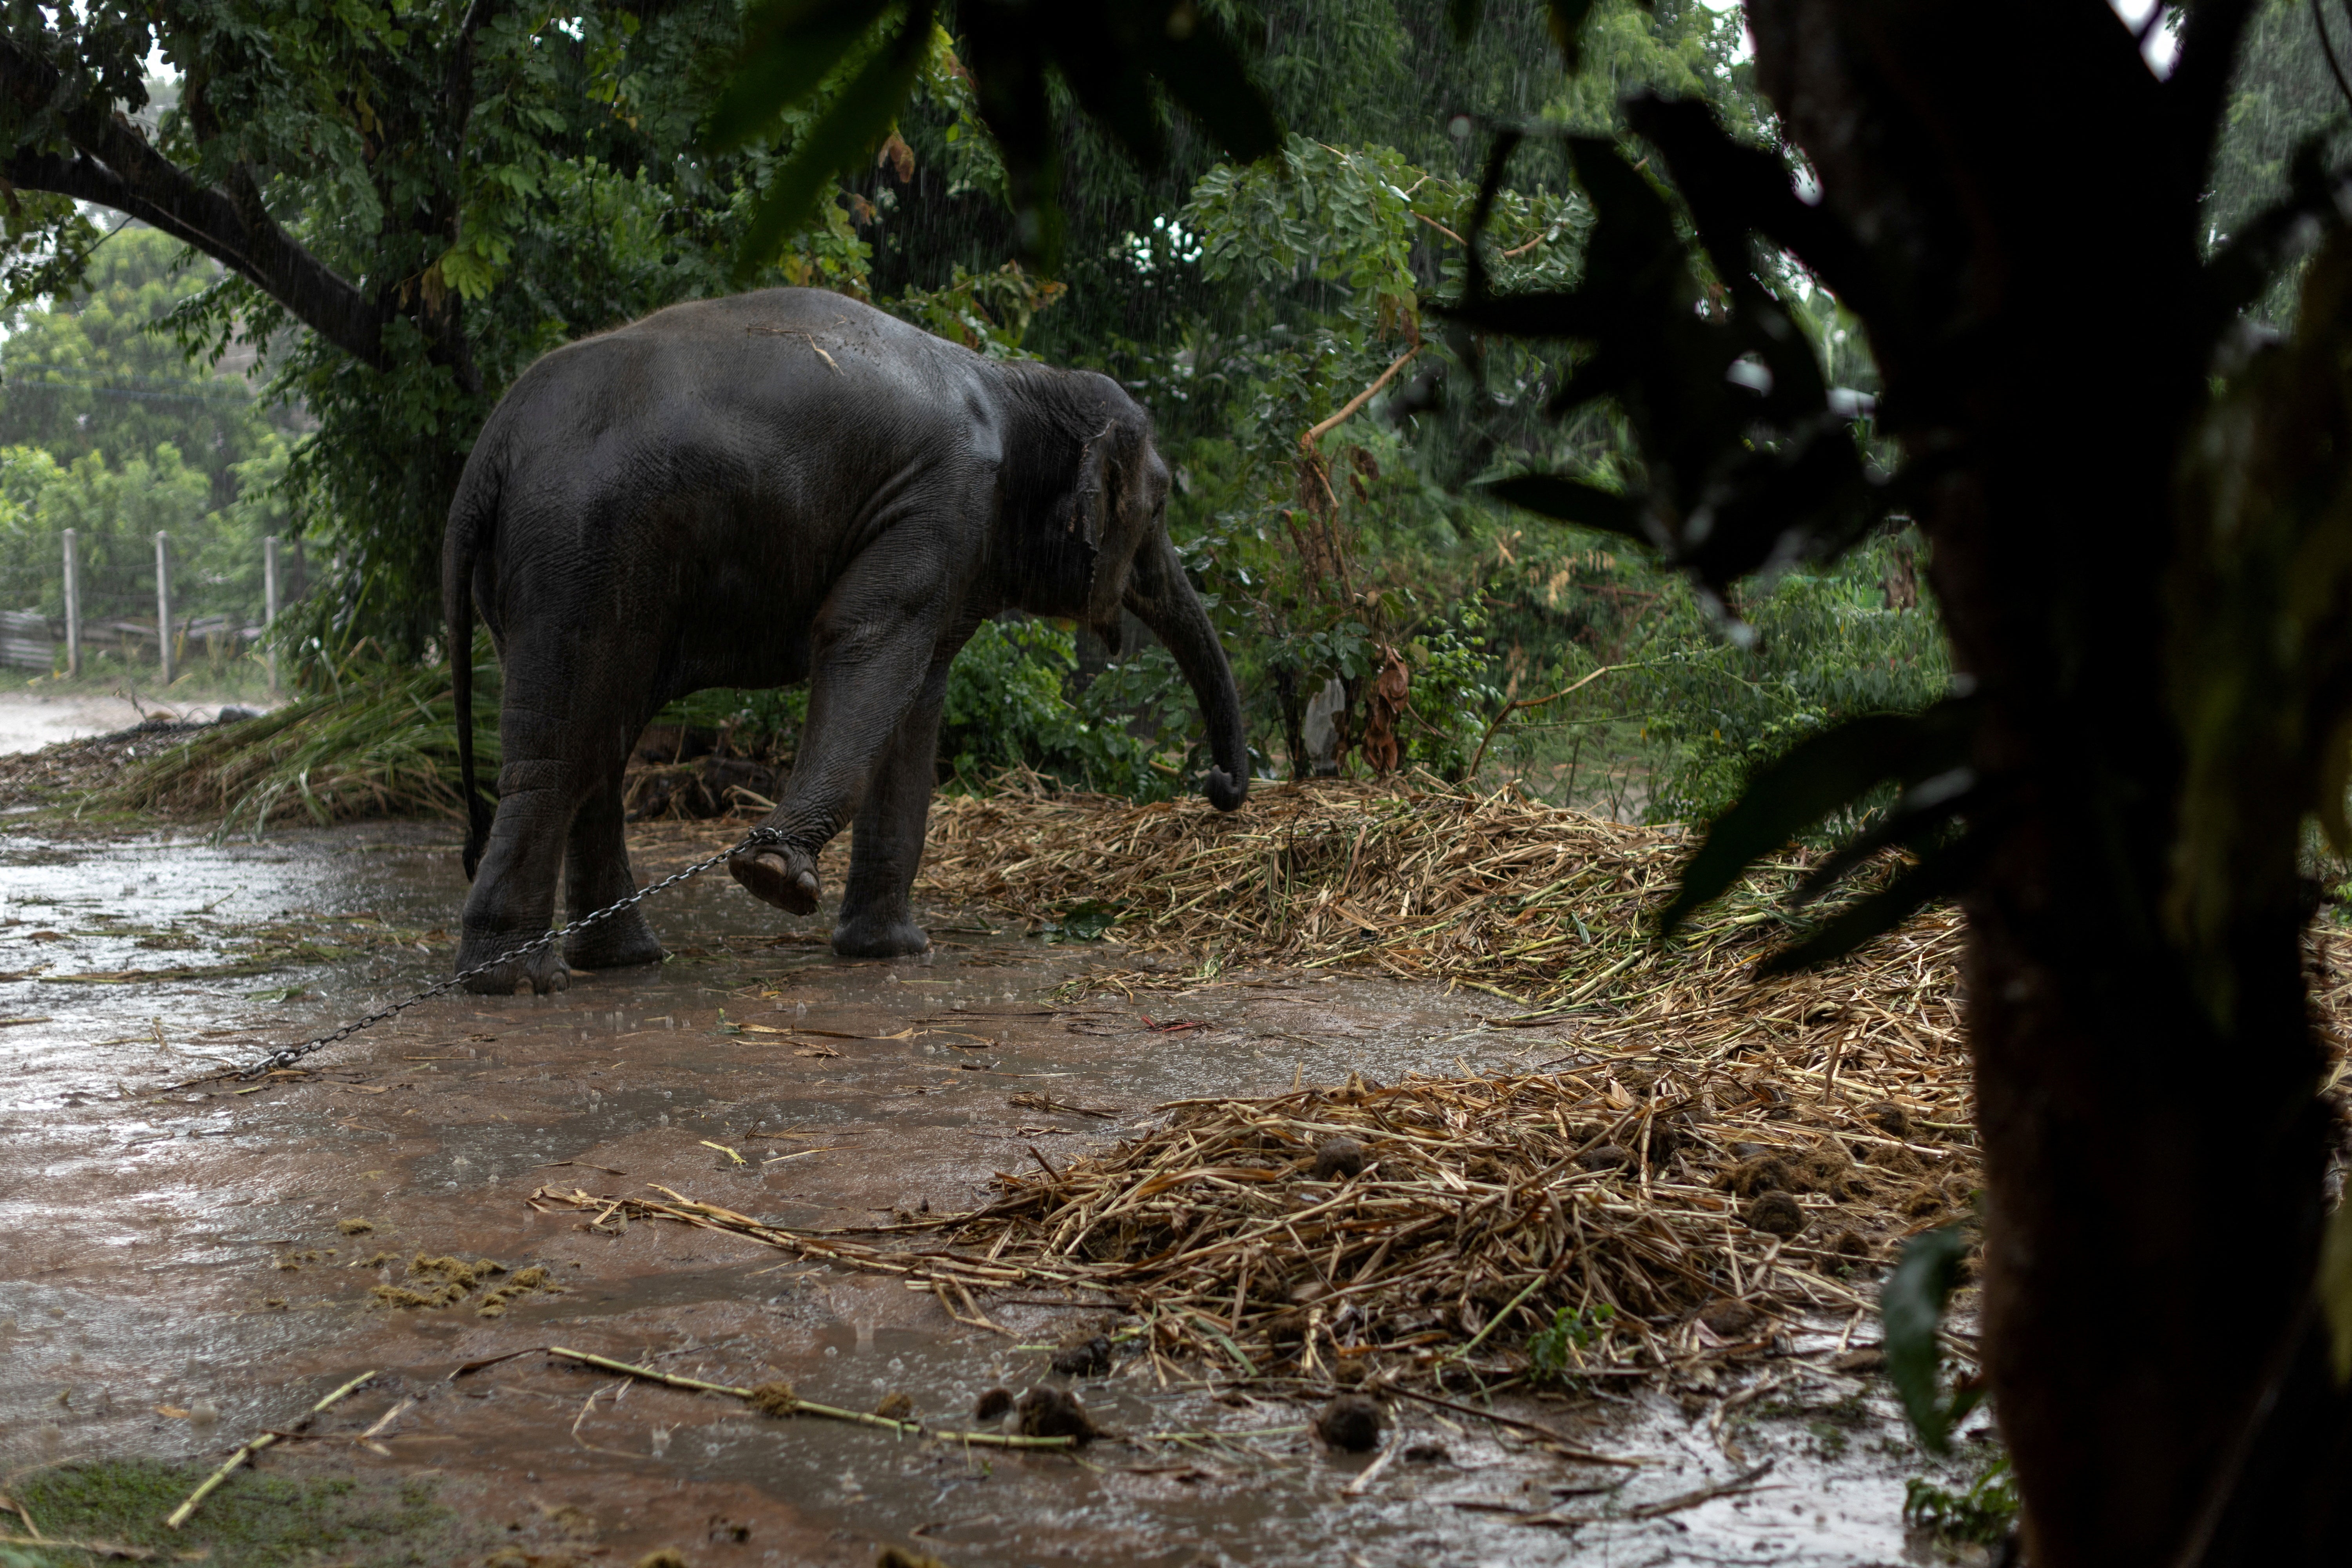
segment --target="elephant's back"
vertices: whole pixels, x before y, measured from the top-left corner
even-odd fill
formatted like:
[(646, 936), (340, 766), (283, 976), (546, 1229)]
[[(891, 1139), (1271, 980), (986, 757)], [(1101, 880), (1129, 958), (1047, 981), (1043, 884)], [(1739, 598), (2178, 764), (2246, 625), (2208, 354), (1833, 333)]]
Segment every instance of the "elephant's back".
[(982, 357), (848, 297), (816, 289), (780, 289), (674, 305), (621, 328), (554, 350), (531, 366), (509, 395), (562, 405), (567, 413), (603, 418), (662, 416), (678, 412), (817, 419), (854, 411), (859, 424), (872, 419), (874, 404), (904, 397), (913, 408), (954, 409), (982, 390), (990, 368)]
[(820, 289), (782, 289), (674, 305), (624, 327), (551, 351), (518, 378), (484, 433), (504, 450), (509, 468), (548, 467), (583, 481), (601, 475), (712, 479), (734, 471), (765, 485), (786, 482), (794, 467), (822, 468), (835, 479), (870, 467), (877, 476), (901, 468), (912, 453), (940, 459), (988, 455), (998, 415), (990, 363), (980, 356), (854, 300)]

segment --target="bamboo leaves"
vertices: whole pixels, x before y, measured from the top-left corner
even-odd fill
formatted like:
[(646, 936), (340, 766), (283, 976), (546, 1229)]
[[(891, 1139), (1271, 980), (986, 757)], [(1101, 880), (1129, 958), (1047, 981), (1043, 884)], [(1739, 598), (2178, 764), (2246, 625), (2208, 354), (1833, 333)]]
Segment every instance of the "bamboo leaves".
[(1843, 405), (1833, 402), (1813, 348), (1751, 258), (1751, 225), (1799, 204), (1774, 159), (1731, 144), (1704, 110), (1636, 100), (1633, 110), (1657, 109), (1711, 176), (1689, 194), (1713, 274), (1703, 280), (1685, 252), (1666, 195), (1611, 142), (1586, 136), (1561, 139), (1568, 163), (1596, 214), (1576, 288), (1495, 294), (1483, 267), (1473, 269), (1467, 291), (1443, 312), (1466, 327), (1517, 338), (1570, 340), (1577, 351), (1549, 404), (1560, 418), (1598, 399), (1614, 399), (1633, 424), (1645, 458), (1647, 483), (1640, 494), (1608, 499), (1570, 475), (1525, 475), (1487, 488), (1500, 498), (1546, 516), (1647, 540), (1715, 591), (1772, 563), (1831, 556), (1859, 540), (1907, 489), (1867, 472)]
[(1793, 837), (1891, 781), (1906, 786), (1895, 807), (1811, 873), (1798, 889), (1797, 902), (1808, 902), (1880, 849), (1899, 847), (1927, 853), (1922, 864), (1842, 912), (1810, 941), (1772, 959), (1770, 968), (1780, 971), (1824, 962), (1900, 923), (1924, 903), (1956, 891), (1976, 851), (1965, 843), (1942, 843), (1957, 816), (1982, 801), (1976, 776), (1967, 764), (1977, 715), (1971, 698), (1948, 699), (1916, 714), (1865, 715), (1801, 742), (1753, 776), (1738, 802), (1712, 825), (1660, 919), (1661, 936), (1671, 935), (1700, 907), (1729, 889), (1759, 860), (1781, 849)]
[[(1139, 163), (1156, 168), (1166, 155), (1165, 100), (1185, 109), (1231, 156), (1246, 163), (1276, 150), (1281, 137), (1271, 110), (1218, 25), (1192, 0), (1059, 0), (1035, 5), (966, 0), (956, 17), (982, 119), (1003, 156), (1026, 250), (1050, 268), (1059, 259), (1060, 216), (1055, 186), (1061, 147), (1050, 86), (1057, 77), (1088, 116)], [(796, 145), (765, 196), (735, 261), (739, 279), (758, 269), (785, 237), (807, 223), (828, 180), (866, 154), (894, 124), (934, 43), (935, 0), (773, 0), (752, 16), (746, 44), (708, 131), (718, 146), (754, 142), (869, 47), (874, 51)]]

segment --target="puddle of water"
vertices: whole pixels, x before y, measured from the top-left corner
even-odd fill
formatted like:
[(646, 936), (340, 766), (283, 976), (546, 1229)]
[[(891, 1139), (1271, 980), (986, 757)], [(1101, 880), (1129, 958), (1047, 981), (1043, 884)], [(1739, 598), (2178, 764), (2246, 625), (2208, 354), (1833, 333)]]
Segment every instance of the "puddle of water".
[[(943, 930), (934, 953), (900, 963), (839, 963), (822, 944), (823, 921), (783, 919), (715, 877), (667, 900), (653, 920), (677, 956), (661, 967), (592, 975), (553, 997), (443, 998), (315, 1058), (320, 1077), (246, 1092), (163, 1089), (207, 1064), (309, 1034), (442, 973), (464, 881), (443, 827), (372, 825), (241, 843), (0, 841), (3, 968), (0, 1043), (0, 1468), (81, 1454), (196, 1460), (294, 1414), (357, 1370), (387, 1376), (321, 1428), (348, 1436), (413, 1398), (374, 1452), (346, 1442), (308, 1444), (270, 1465), (471, 1477), (475, 1509), (580, 1509), (617, 1554), (677, 1545), (701, 1563), (871, 1562), (876, 1542), (919, 1545), (956, 1563), (1872, 1563), (1919, 1560), (1899, 1524), (1904, 1478), (1924, 1472), (1881, 1386), (1789, 1365), (1771, 1392), (1727, 1406), (1741, 1389), (1511, 1405), (1594, 1446), (1652, 1460), (1633, 1476), (1564, 1462), (1504, 1428), (1402, 1403), (1405, 1457), (1351, 1494), (1370, 1459), (1328, 1455), (1301, 1432), (1091, 1449), (1080, 1458), (952, 1449), (812, 1419), (765, 1420), (725, 1401), (625, 1382), (530, 1354), (453, 1382), (457, 1363), (556, 1342), (730, 1384), (788, 1377), (806, 1396), (858, 1409), (904, 1390), (926, 1418), (958, 1426), (982, 1389), (1041, 1380), (1049, 1344), (1088, 1315), (1016, 1300), (989, 1308), (1013, 1338), (956, 1325), (927, 1292), (812, 1266), (735, 1237), (641, 1223), (613, 1237), (524, 1201), (541, 1184), (614, 1195), (657, 1185), (793, 1226), (877, 1223), (898, 1209), (957, 1210), (986, 1200), (992, 1173), (1132, 1133), (1160, 1100), (1403, 1073), (1523, 1067), (1556, 1043), (1479, 1027), (1476, 1004), (1433, 986), (1346, 976), (1239, 976), (1177, 996), (1052, 1005), (1055, 987), (1117, 961), (1110, 951)], [(1304, 1424), (1313, 1405), (1162, 1385), (1139, 1360), (1079, 1390), (1115, 1430), (1257, 1432)], [(503, 1315), (390, 1310), (370, 1293), (420, 1252), (544, 1265), (562, 1293), (522, 1296)], [(341, 955), (259, 975), (102, 985), (58, 984), (55, 975), (213, 963), (244, 933), (292, 924)], [(1771, 1459), (1759, 1488), (1643, 1520), (1562, 1522), (1683, 1497)], [(1023, 1108), (1024, 1091), (1106, 1114)]]

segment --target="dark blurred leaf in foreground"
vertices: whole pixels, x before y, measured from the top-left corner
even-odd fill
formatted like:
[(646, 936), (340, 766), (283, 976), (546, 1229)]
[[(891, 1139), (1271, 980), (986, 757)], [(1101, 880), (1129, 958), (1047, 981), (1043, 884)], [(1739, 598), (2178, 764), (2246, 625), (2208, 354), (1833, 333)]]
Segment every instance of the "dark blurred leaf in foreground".
[[(954, 16), (982, 115), (1003, 156), (1024, 250), (1050, 271), (1059, 262), (1061, 223), (1057, 180), (1062, 134), (1052, 104), (1052, 80), (1057, 77), (1084, 114), (1145, 168), (1158, 168), (1167, 156), (1169, 104), (1185, 110), (1229, 156), (1245, 163), (1278, 151), (1282, 134), (1269, 104), (1221, 27), (1192, 0), (962, 0)], [(782, 238), (808, 223), (833, 176), (865, 158), (892, 128), (911, 90), (935, 25), (934, 0), (768, 0), (751, 16), (744, 52), (711, 120), (710, 134), (717, 145), (738, 145), (766, 135), (788, 109), (811, 96), (829, 76), (868, 50), (856, 76), (802, 136), (765, 195), (736, 260), (739, 278), (757, 268)]]

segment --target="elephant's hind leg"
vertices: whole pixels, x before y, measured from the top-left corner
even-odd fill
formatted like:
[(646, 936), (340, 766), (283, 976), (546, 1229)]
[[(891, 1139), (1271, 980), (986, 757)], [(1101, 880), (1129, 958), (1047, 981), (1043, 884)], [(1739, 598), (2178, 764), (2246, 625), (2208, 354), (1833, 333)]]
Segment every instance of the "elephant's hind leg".
[[(567, 846), (565, 875), (568, 920), (574, 928), (586, 917), (628, 898), (636, 889), (625, 847), (623, 769), (616, 765), (581, 804), (573, 819)], [(666, 954), (638, 906), (567, 933), (563, 945), (563, 957), (572, 967), (583, 969), (614, 968), (659, 963)]]
[(523, 745), (541, 737), (531, 731), (542, 728), (518, 721), (511, 707), (501, 721), (508, 758), (499, 773), (499, 799), (489, 839), (462, 919), (457, 966), (460, 973), (482, 969), (465, 982), (466, 989), (485, 994), (564, 990), (569, 975), (551, 941), (526, 956), (520, 952), (549, 932), (558, 869), (575, 800), (572, 766), (551, 745), (547, 754), (517, 757)]
[(645, 961), (629, 953), (660, 954), (641, 921), (624, 916), (588, 929), (566, 943), (550, 940), (527, 957), (499, 958), (549, 937), (560, 872), (569, 864), (570, 907), (575, 917), (625, 897), (632, 888), (621, 832), (620, 776), (635, 728), (625, 720), (645, 710), (646, 693), (629, 690), (614, 673), (636, 668), (617, 653), (584, 671), (574, 649), (544, 632), (536, 640), (510, 634), (506, 652), (507, 687), (499, 718), (503, 753), (497, 815), (462, 923), (458, 968), (490, 967), (466, 984), (477, 993), (562, 990), (570, 981), (564, 955), (586, 965)]

